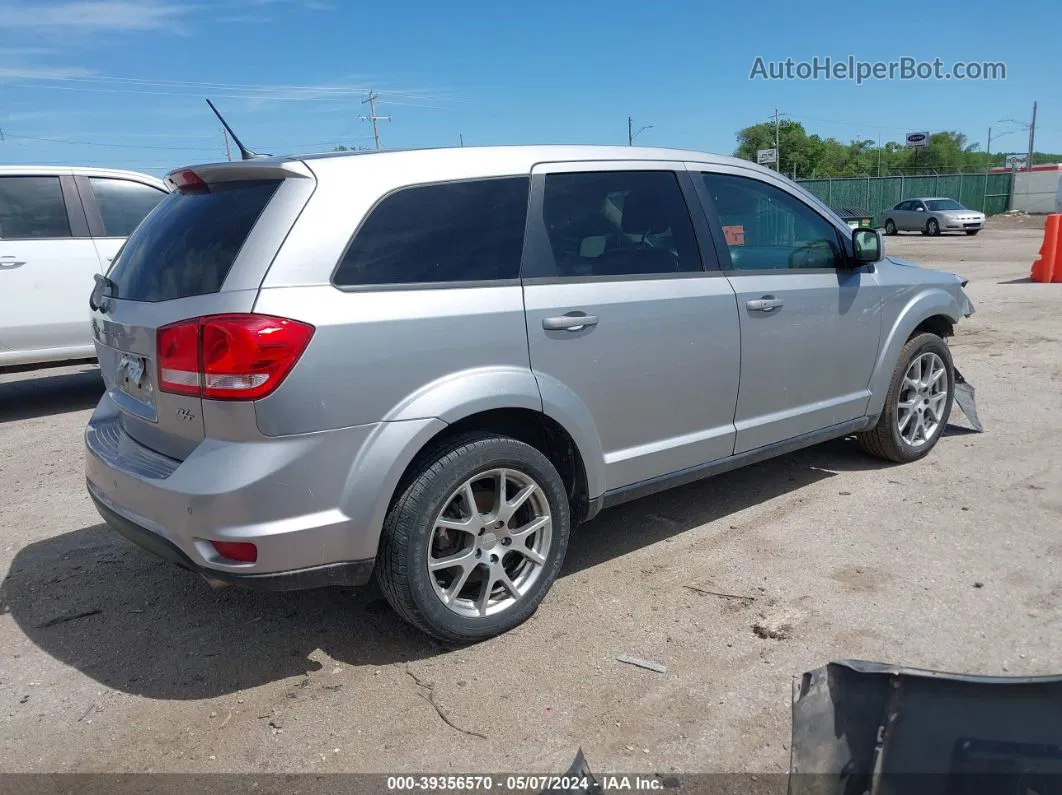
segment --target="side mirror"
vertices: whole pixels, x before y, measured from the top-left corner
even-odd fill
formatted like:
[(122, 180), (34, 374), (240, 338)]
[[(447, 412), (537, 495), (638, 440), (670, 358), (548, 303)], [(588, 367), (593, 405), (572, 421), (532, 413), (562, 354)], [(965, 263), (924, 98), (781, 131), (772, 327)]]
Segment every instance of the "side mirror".
[(883, 248), (881, 235), (877, 230), (866, 228), (857, 228), (852, 231), (853, 255), (853, 261), (858, 265), (877, 262), (882, 258)]
[(914, 209), (918, 212), (925, 212), (925, 208), (920, 206), (918, 207), (917, 207)]

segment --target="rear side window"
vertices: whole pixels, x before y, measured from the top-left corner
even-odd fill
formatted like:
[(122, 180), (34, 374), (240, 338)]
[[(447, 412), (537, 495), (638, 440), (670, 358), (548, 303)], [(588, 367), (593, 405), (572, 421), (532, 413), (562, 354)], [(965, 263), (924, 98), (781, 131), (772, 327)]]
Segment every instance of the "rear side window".
[(98, 203), (104, 226), (104, 235), (111, 237), (127, 237), (151, 210), (167, 195), (164, 191), (139, 183), (128, 180), (109, 178), (93, 178), (88, 179)]
[(690, 216), (675, 173), (668, 171), (579, 172), (546, 174), (542, 214), (555, 266), (555, 277), (643, 275), (662, 275), (703, 270)]
[(353, 286), (500, 280), (518, 278), (522, 251), (529, 185), (527, 176), (446, 183), (405, 188), (386, 196), (370, 213), (354, 237), (332, 280), (338, 287)]
[(65, 238), (72, 236), (59, 178), (28, 176), (24, 177), (0, 177), (0, 239), (32, 239)]
[(117, 285), (117, 297), (135, 301), (156, 302), (218, 292), (254, 225), (280, 184), (279, 179), (212, 184), (207, 192), (171, 193), (149, 214), (128, 239), (115, 265), (107, 276)]

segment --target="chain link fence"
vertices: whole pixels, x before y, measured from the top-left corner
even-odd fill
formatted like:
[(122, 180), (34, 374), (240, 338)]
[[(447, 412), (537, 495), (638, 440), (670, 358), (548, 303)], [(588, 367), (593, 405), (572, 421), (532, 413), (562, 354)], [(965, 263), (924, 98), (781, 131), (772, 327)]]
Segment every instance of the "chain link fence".
[(883, 210), (905, 199), (924, 197), (944, 197), (956, 199), (968, 208), (990, 215), (1001, 213), (1008, 209), (1013, 183), (1013, 175), (1009, 173), (980, 173), (973, 174), (807, 179), (797, 180), (800, 184), (832, 208), (859, 207), (873, 214), (876, 220)]

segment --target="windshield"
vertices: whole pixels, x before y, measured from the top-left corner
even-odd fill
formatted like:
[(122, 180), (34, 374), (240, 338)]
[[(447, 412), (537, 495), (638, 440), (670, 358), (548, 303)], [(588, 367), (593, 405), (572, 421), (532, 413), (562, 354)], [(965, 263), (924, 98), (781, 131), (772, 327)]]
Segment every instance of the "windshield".
[(930, 211), (963, 210), (967, 209), (960, 203), (952, 199), (932, 199), (925, 202)]
[(118, 298), (136, 301), (153, 302), (171, 300), (219, 291), (252, 227), (280, 184), (279, 179), (214, 184), (208, 192), (171, 193), (150, 213), (129, 238), (108, 277), (114, 282)]

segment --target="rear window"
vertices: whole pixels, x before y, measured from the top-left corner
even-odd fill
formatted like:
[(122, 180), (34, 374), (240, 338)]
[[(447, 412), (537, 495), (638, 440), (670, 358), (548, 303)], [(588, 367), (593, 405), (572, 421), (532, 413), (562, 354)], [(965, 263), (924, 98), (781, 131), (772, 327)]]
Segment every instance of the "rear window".
[(518, 278), (527, 208), (529, 180), (525, 177), (466, 181), (405, 188), (387, 196), (373, 209), (356, 234), (336, 271), (333, 281), (338, 286), (352, 286), (498, 280)]
[(164, 198), (131, 235), (108, 276), (117, 285), (117, 297), (134, 301), (157, 302), (218, 292), (252, 228), (280, 184), (278, 179), (213, 184), (208, 192), (173, 193)]
[(42, 239), (71, 237), (71, 232), (59, 177), (17, 177), (0, 177), (0, 237), (7, 239)]

